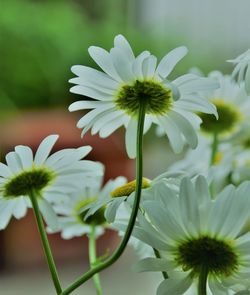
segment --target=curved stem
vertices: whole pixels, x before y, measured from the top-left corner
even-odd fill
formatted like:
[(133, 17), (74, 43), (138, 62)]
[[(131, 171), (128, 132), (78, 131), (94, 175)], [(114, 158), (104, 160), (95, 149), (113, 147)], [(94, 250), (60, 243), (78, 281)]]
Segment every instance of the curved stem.
[(42, 243), (44, 251), (47, 261), (48, 265), (51, 275), (57, 294), (61, 294), (62, 290), (59, 279), (55, 263), (53, 258), (48, 239), (44, 225), (41, 214), (39, 208), (37, 197), (34, 191), (31, 191), (30, 195), (29, 195), (32, 205), (34, 214), (37, 224)]
[(212, 148), (211, 152), (210, 165), (211, 166), (214, 164), (218, 148), (219, 144), (218, 135), (217, 133), (214, 133), (213, 138)]
[(198, 285), (198, 295), (207, 295), (207, 284), (208, 270), (206, 266), (205, 266), (203, 267), (202, 267), (199, 278)]
[(124, 251), (126, 247), (133, 230), (135, 223), (139, 207), (141, 195), (142, 182), (143, 166), (142, 146), (143, 138), (143, 131), (144, 127), (145, 113), (146, 105), (140, 104), (138, 119), (137, 133), (136, 150), (136, 184), (135, 197), (131, 215), (128, 224), (126, 231), (122, 240), (120, 244), (114, 253), (108, 258), (102, 262), (98, 265), (91, 269), (62, 292), (61, 295), (67, 295), (69, 294), (88, 280), (94, 275), (105, 269), (117, 261), (120, 257)]
[[(154, 253), (156, 258), (161, 258), (161, 257), (160, 253), (157, 249), (153, 248)], [(164, 279), (168, 279), (169, 277), (166, 271), (162, 271), (162, 275)]]
[[(91, 231), (89, 235), (89, 254), (90, 266), (93, 267), (94, 267), (97, 262), (96, 249), (96, 237), (95, 226), (91, 226)], [(97, 295), (103, 295), (102, 290), (100, 278), (98, 273), (93, 276), (93, 281), (95, 286), (96, 292)]]

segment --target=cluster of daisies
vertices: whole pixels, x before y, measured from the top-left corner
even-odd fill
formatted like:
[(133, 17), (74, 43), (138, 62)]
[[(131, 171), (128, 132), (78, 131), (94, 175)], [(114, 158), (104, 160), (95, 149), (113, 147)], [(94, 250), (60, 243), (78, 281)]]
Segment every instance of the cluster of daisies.
[[(128, 42), (121, 34), (114, 38), (114, 47), (109, 51), (93, 46), (89, 47), (89, 53), (101, 70), (79, 65), (72, 67), (72, 72), (78, 76), (69, 81), (74, 84), (70, 92), (83, 95), (84, 99), (70, 104), (69, 111), (90, 110), (77, 122), (77, 127), (82, 129), (82, 137), (87, 131), (105, 138), (121, 127), (125, 127), (125, 145), (129, 158), (136, 158), (136, 140), (139, 116), (142, 107), (145, 113), (143, 131), (144, 135), (155, 123), (157, 135), (166, 136), (173, 151), (179, 154), (187, 143), (193, 150), (185, 152), (183, 159), (166, 168), (166, 172), (151, 180), (143, 178), (141, 182), (141, 200), (132, 235), (129, 242), (136, 250), (140, 259), (133, 267), (134, 271), (142, 272), (149, 271), (162, 273), (163, 279), (157, 289), (157, 295), (212, 295), (250, 295), (250, 180), (250, 87), (250, 54), (249, 50), (230, 62), (236, 65), (231, 75), (224, 75), (217, 71), (211, 73), (206, 77), (197, 69), (175, 79), (169, 78), (177, 63), (188, 53), (186, 47), (179, 47), (166, 54), (158, 63), (156, 57), (147, 50), (135, 56)], [(101, 163), (83, 159), (92, 151), (90, 146), (65, 149), (51, 153), (58, 139), (58, 135), (50, 135), (43, 140), (35, 153), (27, 146), (20, 145), (6, 155), (4, 163), (0, 163), (0, 229), (5, 229), (12, 217), (19, 219), (25, 216), (28, 208), (32, 208), (34, 197), (46, 224), (48, 233), (60, 232), (63, 239), (89, 235), (94, 227), (97, 239), (107, 228), (117, 230), (122, 237), (131, 215), (136, 193), (137, 180), (128, 182), (125, 177), (120, 176), (103, 184), (104, 167)]]

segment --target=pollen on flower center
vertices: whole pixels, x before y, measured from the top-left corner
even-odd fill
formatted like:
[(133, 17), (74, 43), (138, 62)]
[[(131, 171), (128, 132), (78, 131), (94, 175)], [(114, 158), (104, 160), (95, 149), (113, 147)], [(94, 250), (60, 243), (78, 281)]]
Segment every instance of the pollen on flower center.
[(105, 223), (106, 221), (105, 217), (104, 216), (105, 208), (104, 206), (99, 209), (92, 215), (86, 218), (85, 217), (87, 214), (88, 210), (84, 211), (83, 210), (85, 207), (92, 203), (96, 201), (97, 198), (93, 197), (94, 198), (90, 198), (83, 200), (79, 201), (75, 207), (76, 216), (80, 223), (91, 225), (101, 225)]
[[(111, 197), (115, 198), (117, 197), (128, 196), (135, 191), (136, 185), (136, 180), (134, 180), (132, 181), (127, 183), (117, 188), (111, 192)], [(150, 183), (148, 179), (144, 178), (142, 178), (142, 189), (148, 188), (150, 187)]]
[(16, 197), (20, 196), (29, 195), (31, 191), (36, 191), (38, 192), (45, 188), (54, 178), (55, 176), (53, 172), (46, 168), (41, 167), (43, 168), (37, 168), (21, 172), (21, 173), (15, 176), (14, 176), (4, 185), (3, 192), (4, 197)]
[(215, 99), (211, 102), (216, 106), (218, 114), (218, 121), (213, 115), (209, 114), (204, 114), (206, 113), (199, 114), (202, 120), (201, 129), (206, 132), (211, 133), (218, 133), (230, 132), (237, 124), (241, 119), (241, 114), (237, 107), (231, 104), (219, 99)]
[(199, 274), (201, 269), (205, 266), (211, 274), (228, 276), (238, 269), (238, 257), (233, 247), (228, 242), (206, 236), (196, 239), (191, 239), (187, 241), (181, 243), (178, 247), (176, 255), (176, 261), (183, 269), (188, 270), (192, 270), (194, 274)]
[(133, 84), (127, 85), (123, 85), (119, 91), (116, 98), (115, 103), (119, 109), (124, 110), (127, 114), (132, 115), (137, 114), (140, 104), (145, 103), (146, 105), (146, 113), (149, 114), (161, 115), (166, 113), (171, 107), (173, 103), (172, 90), (166, 87), (156, 81), (150, 80), (141, 81), (137, 80)]

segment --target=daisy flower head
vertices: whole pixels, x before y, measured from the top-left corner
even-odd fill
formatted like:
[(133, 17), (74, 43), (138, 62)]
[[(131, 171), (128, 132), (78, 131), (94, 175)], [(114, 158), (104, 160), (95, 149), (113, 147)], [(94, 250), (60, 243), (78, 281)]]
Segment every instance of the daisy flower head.
[(101, 177), (89, 177), (80, 190), (71, 194), (69, 198), (59, 204), (58, 203), (53, 205), (54, 210), (58, 216), (59, 225), (57, 230), (55, 231), (49, 228), (48, 231), (51, 233), (60, 231), (62, 238), (66, 239), (70, 239), (74, 237), (82, 236), (91, 232), (91, 227), (95, 226), (96, 236), (103, 235), (104, 229), (108, 227), (108, 223), (106, 222), (105, 215), (106, 206), (104, 201), (93, 213), (94, 214), (87, 215), (89, 207), (91, 209), (91, 205), (99, 200), (102, 200), (108, 197), (113, 189), (125, 181), (124, 177), (118, 177), (113, 180), (109, 180), (102, 188), (103, 178)]
[(250, 105), (250, 99), (245, 90), (244, 85), (240, 84), (240, 85), (233, 81), (230, 76), (224, 75), (217, 71), (209, 74), (209, 76), (217, 80), (220, 86), (219, 88), (213, 91), (208, 91), (206, 94), (207, 99), (216, 106), (218, 114), (218, 120), (214, 119), (212, 115), (206, 114), (200, 114), (201, 120), (202, 118), (201, 130), (208, 134), (217, 134), (218, 136), (226, 138), (231, 136), (238, 131), (247, 121), (249, 117)]
[(204, 177), (200, 176), (193, 182), (188, 178), (183, 178), (179, 192), (173, 191), (168, 187), (165, 194), (161, 198), (161, 202), (147, 201), (142, 204), (146, 214), (139, 216), (139, 222), (135, 227), (133, 235), (160, 252), (161, 258), (147, 258), (138, 262), (134, 269), (138, 271), (168, 271), (169, 277), (160, 284), (157, 291), (157, 295), (173, 294), (178, 295), (183, 294), (191, 288), (202, 289), (205, 295), (204, 288), (208, 288), (212, 295), (224, 294), (228, 295), (230, 290), (250, 275), (249, 257), (250, 253), (250, 234), (238, 236), (249, 215), (249, 202), (250, 182), (245, 182), (237, 188), (231, 185), (226, 187), (215, 199), (211, 199), (207, 183)]
[(248, 50), (232, 60), (228, 60), (228, 62), (234, 63), (235, 67), (232, 73), (233, 78), (237, 78), (237, 81), (240, 83), (244, 81), (245, 81), (245, 88), (247, 93), (250, 94), (250, 49), (248, 49)]
[(193, 149), (197, 144), (197, 137), (195, 129), (197, 117), (193, 112), (198, 111), (216, 115), (216, 108), (199, 94), (202, 90), (214, 89), (218, 87), (218, 83), (212, 79), (204, 78), (189, 74), (180, 77), (170, 82), (169, 76), (176, 65), (187, 53), (186, 47), (179, 47), (166, 54), (157, 66), (157, 58), (148, 51), (144, 51), (136, 57), (128, 42), (121, 34), (114, 38), (114, 46), (109, 52), (100, 47), (92, 46), (88, 49), (90, 55), (103, 72), (84, 66), (77, 65), (72, 67), (72, 72), (79, 77), (69, 80), (76, 85), (71, 88), (71, 92), (93, 98), (94, 101), (86, 100), (78, 101), (70, 105), (69, 111), (86, 110), (91, 110), (79, 120), (77, 127), (83, 129), (82, 136), (90, 129), (93, 135), (98, 133), (103, 138), (108, 136), (121, 126), (126, 128), (125, 138), (127, 151), (130, 158), (134, 158), (136, 151), (135, 140), (139, 109), (143, 105), (145, 109), (145, 119), (144, 134), (153, 123), (161, 127), (167, 136), (174, 151), (180, 153), (186, 140)]
[(34, 156), (30, 147), (21, 145), (16, 146), (14, 151), (10, 152), (6, 155), (6, 164), (0, 162), (0, 228), (3, 229), (7, 226), (12, 215), (18, 219), (24, 217), (27, 211), (27, 208), (31, 206), (29, 199), (31, 195), (36, 195), (39, 205), (40, 210), (46, 222), (52, 227), (56, 227), (57, 219), (52, 209), (50, 203), (54, 203), (59, 202), (68, 197), (68, 193), (72, 192), (78, 189), (79, 185), (85, 177), (92, 175), (98, 175), (102, 174), (102, 166), (98, 163), (86, 160), (81, 160), (93, 149), (89, 146), (86, 146), (74, 149), (65, 149), (58, 151), (51, 155), (49, 155), (58, 138), (58, 135), (50, 135), (42, 141)]

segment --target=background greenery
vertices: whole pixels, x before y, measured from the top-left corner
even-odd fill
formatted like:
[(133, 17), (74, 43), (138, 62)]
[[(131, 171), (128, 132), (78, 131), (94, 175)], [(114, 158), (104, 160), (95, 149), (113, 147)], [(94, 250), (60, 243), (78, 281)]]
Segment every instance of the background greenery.
[[(70, 71), (71, 65), (80, 64), (95, 66), (88, 56), (87, 48), (94, 44), (107, 48), (111, 47), (114, 36), (119, 33), (126, 34), (136, 53), (147, 48), (160, 57), (171, 48), (183, 44), (183, 36), (171, 34), (173, 37), (161, 38), (153, 31), (143, 31), (139, 24), (135, 11), (136, 6), (132, 7), (128, 5), (131, 0), (111, 0), (59, 1), (1, 0), (0, 19), (0, 107), (1, 111), (24, 108), (52, 107), (69, 104), (73, 99), (73, 95), (69, 94), (68, 79), (74, 75)], [(187, 70), (194, 60), (191, 55), (191, 59), (187, 59), (178, 66), (177, 71)], [(209, 68), (210, 62), (196, 57), (195, 64), (199, 65), (205, 70)]]

